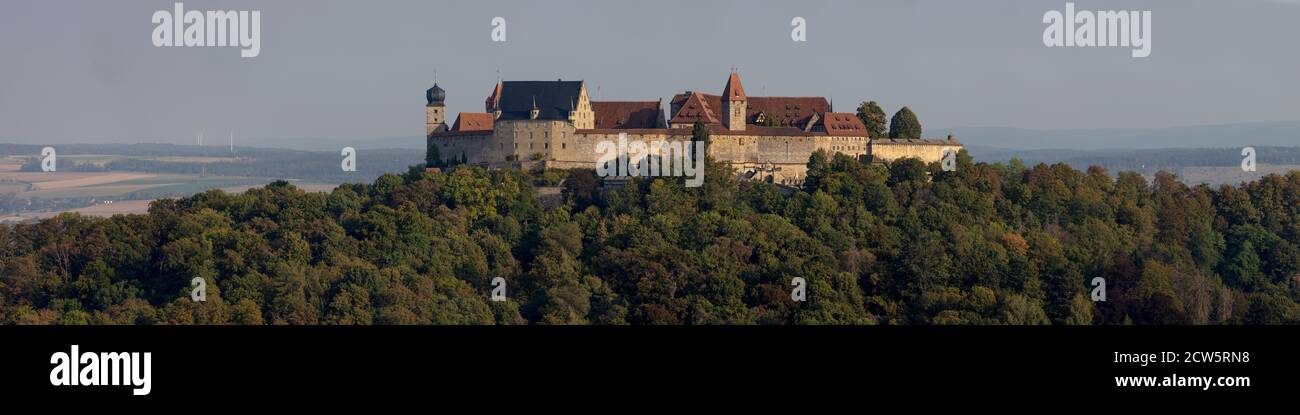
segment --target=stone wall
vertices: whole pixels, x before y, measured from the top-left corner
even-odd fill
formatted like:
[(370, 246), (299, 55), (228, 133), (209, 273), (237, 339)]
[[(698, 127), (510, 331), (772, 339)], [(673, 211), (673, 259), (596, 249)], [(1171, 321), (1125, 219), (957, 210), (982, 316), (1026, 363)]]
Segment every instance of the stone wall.
[(486, 162), (492, 152), (488, 144), (493, 140), (491, 131), (486, 131), (480, 134), (453, 133), (432, 135), (427, 139), (427, 145), (437, 145), (441, 156), (444, 161), (451, 160), (460, 160), (462, 154), (467, 157), (469, 163), (477, 163)]
[[(594, 168), (601, 154), (596, 151), (598, 143), (606, 140), (617, 143), (620, 131), (626, 133), (628, 142), (639, 140), (648, 144), (657, 141), (688, 141), (692, 138), (689, 129), (634, 129), (628, 130), (598, 129), (578, 130), (568, 121), (511, 120), (495, 122), (495, 132), (434, 134), (429, 138), (430, 145), (437, 144), (444, 159), (459, 159), (463, 153), (471, 164), (481, 164), (493, 167), (508, 167), (532, 160), (534, 154), (540, 154), (546, 168)], [(742, 177), (796, 186), (806, 180), (808, 159), (815, 150), (846, 154), (855, 158), (888, 161), (909, 157), (918, 158), (927, 163), (941, 161), (946, 150), (959, 151), (963, 147), (954, 141), (936, 140), (869, 140), (865, 137), (790, 134), (771, 135), (713, 134), (709, 148), (709, 156), (715, 160), (728, 162)], [(513, 155), (516, 162), (507, 161)]]
[(895, 142), (888, 140), (872, 140), (870, 154), (873, 159), (879, 161), (889, 161), (904, 158), (917, 158), (926, 163), (937, 162), (942, 160), (944, 154), (946, 150), (960, 151), (962, 146), (954, 142), (947, 142), (940, 140), (926, 140), (922, 142), (911, 143), (905, 142)]

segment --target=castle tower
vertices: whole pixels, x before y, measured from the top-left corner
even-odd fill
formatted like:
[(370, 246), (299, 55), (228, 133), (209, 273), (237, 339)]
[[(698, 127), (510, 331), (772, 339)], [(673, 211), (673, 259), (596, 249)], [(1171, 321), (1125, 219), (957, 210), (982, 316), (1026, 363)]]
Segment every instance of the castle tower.
[(498, 81), (490, 95), (485, 99), (485, 112), (489, 113), (494, 115), (494, 119), (500, 117), (501, 113), (499, 105), (502, 91), (502, 82), (499, 78)]
[(723, 92), (723, 104), (727, 112), (727, 116), (723, 119), (728, 129), (734, 131), (744, 131), (747, 114), (747, 98), (740, 81), (738, 73), (733, 70), (728, 80)]
[(445, 95), (445, 91), (436, 84), (426, 91), (426, 137), (436, 132), (444, 132), (448, 131), (448, 127), (446, 123)]

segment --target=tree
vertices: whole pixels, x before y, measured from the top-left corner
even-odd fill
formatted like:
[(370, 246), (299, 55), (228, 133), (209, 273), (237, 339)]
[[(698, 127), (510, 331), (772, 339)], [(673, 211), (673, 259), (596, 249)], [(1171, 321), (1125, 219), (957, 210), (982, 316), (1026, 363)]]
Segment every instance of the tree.
[(692, 141), (706, 144), (706, 152), (707, 154), (707, 146), (710, 139), (708, 128), (702, 121), (697, 120), (692, 127)]
[[(236, 195), (217, 191), (153, 202), (147, 214), (97, 218), (64, 214), (32, 224), (0, 225), (0, 324), (875, 324), (1283, 324), (1300, 322), (1300, 209), (1300, 172), (1271, 176), (1239, 186), (1188, 186), (1169, 173), (1157, 174), (1152, 183), (1136, 172), (1079, 171), (1064, 163), (1034, 166), (975, 163), (961, 152), (958, 172), (944, 172), (915, 158), (874, 165), (818, 150), (808, 160), (804, 189), (737, 179), (728, 163), (706, 160), (704, 186), (688, 189), (679, 178), (634, 179), (621, 189), (602, 193), (592, 170), (551, 171), (553, 178), (566, 177), (563, 204), (540, 205), (537, 186), (557, 182), (516, 170), (461, 166), (433, 176), (418, 168), (340, 186), (330, 193), (308, 193), (283, 180)], [(191, 280), (205, 281), (207, 304), (190, 301)], [(1104, 277), (1106, 302), (1091, 300), (1095, 277)], [(805, 302), (791, 298), (795, 276), (804, 278)], [(707, 125), (695, 124), (695, 138), (708, 141)]]
[(916, 115), (907, 107), (903, 107), (892, 117), (889, 128), (889, 137), (897, 139), (918, 139), (922, 137), (922, 127)]
[(562, 194), (567, 202), (573, 204), (573, 211), (578, 212), (584, 210), (594, 202), (597, 195), (599, 184), (594, 171), (589, 169), (574, 169), (570, 171), (568, 176), (564, 183)]
[(445, 165), (440, 155), (440, 151), (437, 144), (430, 143), (430, 144), (426, 146), (426, 150), (425, 161), (426, 167), (435, 168), (444, 167)]
[(882, 138), (886, 136), (886, 125), (887, 123), (886, 114), (876, 101), (862, 102), (858, 107), (856, 114), (866, 127), (868, 138)]
[(1251, 289), (1255, 288), (1262, 283), (1262, 275), (1260, 272), (1260, 260), (1253, 245), (1250, 241), (1243, 241), (1238, 251), (1229, 261), (1225, 267), (1224, 271), (1226, 279), (1229, 283), (1235, 286), (1246, 289)]

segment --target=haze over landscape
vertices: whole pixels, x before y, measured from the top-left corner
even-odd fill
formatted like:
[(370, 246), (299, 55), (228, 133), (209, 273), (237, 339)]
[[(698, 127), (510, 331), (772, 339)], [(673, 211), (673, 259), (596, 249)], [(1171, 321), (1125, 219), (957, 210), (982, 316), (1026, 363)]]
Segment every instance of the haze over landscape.
[[(971, 145), (1047, 148), (1107, 148), (1115, 145), (1154, 146), (1120, 132), (1107, 136), (1077, 130), (1180, 127), (1266, 122), (1277, 133), (1257, 140), (1294, 140), (1296, 114), (1300, 114), (1300, 55), (1291, 52), (1300, 27), (1290, 22), (1300, 3), (1288, 1), (1096, 1), (1079, 4), (1087, 9), (1150, 9), (1153, 13), (1153, 49), (1150, 57), (1133, 59), (1125, 49), (1046, 48), (1041, 42), (1044, 11), (1064, 8), (1064, 2), (990, 1), (896, 1), (874, 2), (828, 1), (793, 2), (531, 2), (317, 1), (188, 3), (189, 8), (254, 9), (263, 12), (261, 56), (245, 59), (228, 48), (156, 48), (149, 41), (152, 11), (170, 8), (172, 1), (118, 2), (24, 2), (7, 6), (0, 32), (0, 124), (0, 143), (192, 143), (198, 129), (221, 135), (235, 130), (240, 145), (294, 137), (367, 141), (381, 137), (419, 137), (423, 115), (421, 93), (436, 80), (447, 89), (449, 112), (477, 110), (498, 75), (509, 80), (584, 79), (598, 99), (658, 99), (687, 89), (714, 91), (729, 68), (738, 67), (755, 94), (829, 96), (843, 112), (864, 100), (878, 100), (889, 113), (908, 105), (935, 136), (954, 129)], [(957, 127), (1065, 130), (1069, 139), (1042, 144), (1024, 131)], [(790, 42), (790, 20), (797, 15), (808, 21), (808, 42)], [(490, 42), (491, 18), (506, 18), (508, 42)], [(1201, 139), (1179, 144), (1208, 145)]]
[[(596, 100), (654, 100), (687, 90), (718, 92), (723, 73), (737, 67), (755, 95), (825, 95), (842, 111), (852, 111), (860, 101), (877, 100), (889, 114), (906, 105), (918, 114), (927, 138), (954, 134), (979, 162), (1067, 163), (1082, 170), (1090, 165), (1151, 175), (1165, 169), (1193, 183), (1232, 184), (1300, 166), (1300, 82), (1300, 55), (1290, 52), (1300, 29), (1287, 18), (1300, 12), (1300, 1), (1159, 1), (1139, 3), (1154, 14), (1152, 55), (1134, 59), (1122, 48), (1044, 48), (1042, 14), (1064, 8), (1064, 2), (899, 0), (867, 3), (846, 1), (755, 2), (459, 2), (231, 1), (186, 3), (187, 9), (260, 10), (262, 47), (257, 58), (242, 58), (231, 48), (154, 48), (148, 16), (174, 2), (26, 2), (7, 6), (0, 35), (0, 83), (0, 217), (21, 212), (53, 213), (98, 204), (180, 196), (209, 189), (239, 190), (281, 179), (323, 190), (336, 183), (369, 181), (385, 172), (399, 172), (422, 161), (423, 91), (435, 81), (447, 90), (448, 112), (477, 111), (498, 76), (508, 80), (583, 79)], [(56, 146), (64, 163), (57, 175), (35, 177), (30, 171), (42, 146)], [(338, 173), (339, 149), (358, 148), (360, 172), (350, 175)], [(1237, 168), (1243, 146), (1259, 147), (1260, 171), (1248, 173)], [(1079, 9), (1134, 9), (1130, 1), (1079, 2)], [(496, 16), (506, 18), (508, 41), (492, 43), (490, 22)], [(806, 18), (808, 42), (790, 41), (793, 16)], [(206, 133), (205, 147), (193, 146), (200, 131)], [(1233, 30), (1205, 30), (1206, 21)]]
[[(671, 1), (661, 2), (193, 1), (188, 9), (260, 10), (259, 56), (245, 58), (233, 47), (154, 47), (149, 16), (167, 2), (38, 2), (13, 5), (0, 18), (0, 228), (0, 324), (332, 324), (1067, 325), (1300, 324), (1300, 54), (1294, 54), (1300, 1), (1087, 1), (1078, 8), (1154, 14), (1149, 57), (1135, 57), (1127, 47), (1069, 48), (1044, 45), (1043, 12), (1067, 8), (1064, 1)], [(791, 41), (791, 21), (807, 21), (807, 42)], [(508, 42), (490, 40), (498, 16), (507, 23)]]

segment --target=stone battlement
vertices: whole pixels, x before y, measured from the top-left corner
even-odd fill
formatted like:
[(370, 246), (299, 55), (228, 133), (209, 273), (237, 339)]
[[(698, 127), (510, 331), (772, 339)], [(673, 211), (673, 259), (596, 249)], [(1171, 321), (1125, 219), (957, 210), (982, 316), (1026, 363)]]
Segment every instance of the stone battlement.
[(427, 146), (436, 146), (441, 159), (493, 167), (516, 167), (521, 162), (539, 162), (547, 168), (594, 168), (601, 153), (596, 148), (601, 141), (617, 142), (621, 133), (630, 141), (655, 142), (691, 142), (695, 122), (705, 125), (710, 135), (709, 157), (730, 163), (742, 178), (792, 185), (800, 184), (806, 177), (806, 165), (813, 152), (820, 150), (878, 162), (913, 157), (929, 163), (941, 160), (945, 152), (963, 148), (955, 139), (907, 139), (869, 138), (865, 127), (855, 114), (830, 112), (829, 103), (822, 97), (746, 97), (737, 73), (732, 73), (721, 96), (689, 92), (675, 97), (671, 103), (672, 114), (665, 115), (661, 101), (590, 101), (584, 81), (524, 82), (499, 82), (485, 102), (485, 113), (460, 113), (452, 127), (446, 125), (442, 110), (444, 90), (436, 86), (428, 94)]

